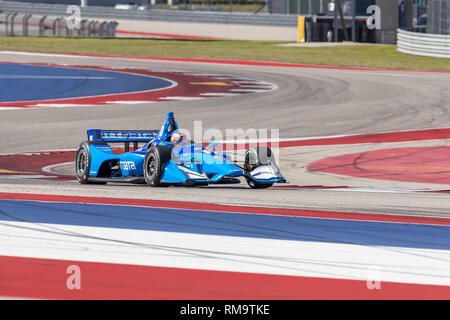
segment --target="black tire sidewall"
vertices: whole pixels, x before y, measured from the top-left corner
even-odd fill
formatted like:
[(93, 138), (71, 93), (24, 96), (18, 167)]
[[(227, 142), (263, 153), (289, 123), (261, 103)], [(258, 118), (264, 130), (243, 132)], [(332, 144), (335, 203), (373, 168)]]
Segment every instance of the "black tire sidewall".
[[(260, 147), (251, 148), (247, 150), (245, 157), (244, 169), (246, 170), (248, 174), (254, 169), (258, 166), (268, 164), (268, 160), (272, 160), (272, 150), (268, 147), (262, 146), (258, 146)], [(249, 186), (253, 189), (264, 189), (272, 186), (274, 183), (266, 183), (256, 182), (246, 176), (246, 180)], [(254, 156), (256, 160), (250, 163), (250, 157)]]
[[(84, 142), (82, 143), (81, 143), (78, 150), (76, 154), (75, 165), (76, 176), (78, 181), (83, 184), (87, 184), (88, 182), (89, 174), (90, 170), (91, 158), (89, 147), (89, 143)], [(82, 173), (80, 173), (78, 169), (79, 165), (79, 157), (81, 153), (84, 153), (85, 161), (86, 162)]]
[[(147, 184), (151, 186), (158, 186), (160, 182), (162, 176), (162, 172), (160, 162), (160, 158), (156, 148), (152, 148), (147, 154), (144, 163), (144, 178)], [(149, 175), (148, 169), (149, 163), (149, 162), (151, 158), (153, 158), (155, 162), (155, 172), (153, 175)]]
[[(147, 184), (151, 186), (161, 186), (161, 181), (163, 174), (163, 166), (166, 162), (170, 160), (171, 154), (171, 148), (164, 146), (152, 146), (147, 153), (144, 163), (144, 178)], [(148, 168), (149, 162), (152, 157), (155, 162), (155, 173), (150, 176), (148, 172)]]
[(256, 182), (251, 179), (247, 177), (246, 178), (247, 184), (253, 189), (263, 189), (271, 187), (274, 184), (272, 183), (266, 183)]

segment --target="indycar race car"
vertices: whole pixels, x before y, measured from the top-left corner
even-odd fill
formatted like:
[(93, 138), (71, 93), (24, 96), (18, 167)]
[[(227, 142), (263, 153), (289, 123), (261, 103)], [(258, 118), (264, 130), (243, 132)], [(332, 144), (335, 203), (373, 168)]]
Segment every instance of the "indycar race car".
[[(261, 146), (248, 149), (245, 154), (245, 160), (242, 166), (232, 161), (230, 156), (223, 152), (215, 152), (216, 143), (211, 143), (206, 147), (187, 140), (180, 132), (172, 112), (168, 112), (167, 119), (159, 130), (111, 130), (91, 129), (87, 131), (88, 140), (81, 143), (76, 154), (75, 165), (77, 180), (83, 184), (104, 184), (111, 182), (145, 183), (151, 186), (164, 186), (180, 184), (187, 185), (205, 185), (215, 183), (241, 183), (239, 177), (244, 177), (251, 188), (258, 189), (270, 187), (275, 183), (286, 182), (277, 165), (272, 152), (270, 148)], [(108, 143), (125, 143), (125, 153), (116, 154)], [(145, 143), (140, 149), (138, 143)], [(134, 145), (130, 152), (130, 144)]]

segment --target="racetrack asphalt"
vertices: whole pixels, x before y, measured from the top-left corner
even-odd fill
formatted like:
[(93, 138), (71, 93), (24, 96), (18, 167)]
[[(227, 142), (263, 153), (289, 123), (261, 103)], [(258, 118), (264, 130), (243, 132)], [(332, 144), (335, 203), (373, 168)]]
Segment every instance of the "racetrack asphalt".
[[(438, 128), (446, 128), (450, 122), (449, 107), (450, 94), (447, 89), (450, 85), (450, 75), (439, 73), (297, 68), (154, 61), (150, 60), (67, 56), (29, 55), (1, 52), (0, 61), (31, 63), (47, 63), (77, 65), (89, 65), (179, 71), (204, 74), (221, 74), (264, 81), (277, 85), (278, 89), (268, 92), (193, 101), (162, 102), (149, 104), (94, 106), (21, 110), (0, 110), (2, 143), (0, 153), (11, 153), (48, 150), (75, 149), (85, 137), (86, 128), (128, 129), (152, 129), (159, 128), (167, 111), (173, 111), (180, 125), (192, 131), (194, 121), (203, 120), (203, 128), (216, 128), (224, 131), (230, 128), (279, 128), (281, 138), (294, 138), (317, 137)], [(295, 160), (301, 158), (302, 166), (308, 154), (320, 153), (320, 157), (312, 157), (311, 161), (326, 157), (329, 146), (316, 146), (313, 153), (310, 147), (286, 148), (286, 159), (280, 158), (280, 165), (288, 179), (298, 185), (350, 186), (363, 188), (376, 188), (375, 193), (366, 190), (292, 189), (249, 190), (245, 185), (237, 187), (216, 186), (211, 188), (171, 188), (159, 190), (133, 185), (82, 186), (72, 181), (58, 181), (0, 178), (0, 191), (8, 190), (62, 194), (161, 199), (181, 198), (186, 201), (333, 210), (431, 216), (447, 216), (450, 205), (446, 194), (408, 192), (408, 189), (426, 189), (431, 185), (381, 182), (374, 179), (329, 180), (332, 175), (302, 180), (304, 172), (297, 174)], [(373, 143), (369, 145), (338, 146), (348, 154), (364, 149), (376, 149), (381, 144)], [(430, 146), (428, 141), (415, 141), (413, 146)], [(436, 141), (435, 145), (446, 145), (446, 139)], [(438, 185), (435, 189), (445, 189), (446, 185)], [(341, 150), (330, 155), (343, 154)]]

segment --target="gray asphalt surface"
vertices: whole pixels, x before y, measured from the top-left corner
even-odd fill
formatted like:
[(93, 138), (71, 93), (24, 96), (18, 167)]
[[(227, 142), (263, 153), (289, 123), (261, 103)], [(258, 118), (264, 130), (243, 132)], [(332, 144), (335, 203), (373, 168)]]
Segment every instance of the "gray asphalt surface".
[[(150, 129), (159, 128), (167, 111), (174, 111), (178, 122), (191, 131), (195, 120), (202, 120), (204, 128), (216, 128), (222, 130), (229, 128), (278, 128), (282, 138), (294, 138), (449, 127), (450, 76), (446, 74), (430, 73), (365, 71), (237, 66), (173, 62), (169, 63), (145, 60), (31, 56), (0, 53), (0, 61), (27, 62), (45, 62), (76, 65), (103, 65), (117, 67), (142, 68), (233, 75), (267, 81), (278, 85), (279, 89), (267, 93), (208, 99), (197, 101), (163, 102), (155, 104), (36, 109), (28, 110), (0, 110), (0, 153), (63, 149), (74, 149), (85, 137), (86, 128), (130, 129)], [(37, 192), (63, 194), (179, 200), (231, 204), (271, 206), (342, 211), (371, 212), (428, 216), (447, 216), (450, 212), (449, 194), (339, 191), (333, 190), (251, 190), (245, 187), (180, 188), (150, 189), (143, 186), (118, 186), (86, 187), (73, 182), (51, 182), (39, 180), (13, 180), (0, 178), (0, 191)]]

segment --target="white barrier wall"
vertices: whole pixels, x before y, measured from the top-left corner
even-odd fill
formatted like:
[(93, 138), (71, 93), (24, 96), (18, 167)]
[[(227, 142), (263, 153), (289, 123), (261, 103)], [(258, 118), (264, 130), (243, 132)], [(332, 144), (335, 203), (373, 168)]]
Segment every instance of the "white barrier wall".
[(437, 57), (442, 58), (450, 58), (450, 35), (442, 35), (422, 33), (412, 32), (402, 30), (398, 29), (397, 38), (397, 50), (404, 53), (425, 56)]
[[(118, 31), (116, 37), (130, 37), (134, 35), (125, 33), (123, 31), (169, 34), (202, 37), (207, 37), (231, 40), (256, 40), (279, 41), (291, 41), (293, 42), (297, 40), (297, 27), (269, 26), (246, 25), (228, 24), (224, 24), (185, 22), (173, 22), (125, 20), (116, 20), (119, 24)], [(143, 33), (136, 36), (141, 37), (145, 36)]]

